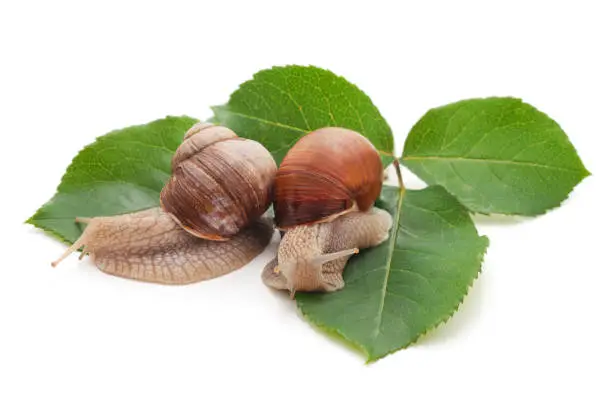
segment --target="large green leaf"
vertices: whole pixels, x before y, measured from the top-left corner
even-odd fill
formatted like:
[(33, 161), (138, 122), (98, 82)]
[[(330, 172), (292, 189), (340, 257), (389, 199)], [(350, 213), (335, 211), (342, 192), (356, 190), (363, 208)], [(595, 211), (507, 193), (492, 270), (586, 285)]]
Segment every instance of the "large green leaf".
[(88, 217), (114, 215), (137, 211), (159, 205), (159, 194), (170, 175), (170, 166), (171, 158), (186, 132), (197, 120), (187, 117), (168, 117), (148, 124), (130, 127), (112, 132), (99, 138), (79, 152), (65, 173), (54, 197), (39, 209), (27, 222), (46, 231), (67, 242), (74, 242), (82, 232), (82, 228), (74, 220), (76, 216)]
[(514, 98), (489, 98), (467, 100), (432, 109), (412, 128), (405, 143), (402, 161), (416, 174), (429, 184), (440, 184), (456, 196), (462, 204), (474, 212), (532, 215), (540, 214), (559, 205), (582, 179), (589, 175), (565, 133), (556, 122), (530, 105)]
[(486, 236), (479, 237), (467, 210), (441, 187), (435, 186), (423, 190), (413, 191), (389, 187), (383, 189), (378, 205), (391, 213), (396, 218), (388, 241), (377, 247), (364, 251), (350, 260), (344, 272), (345, 286), (340, 292), (315, 294), (302, 293), (297, 295), (298, 306), (308, 320), (318, 326), (343, 338), (366, 354), (369, 361), (373, 361), (414, 342), (418, 337), (446, 320), (455, 312), (478, 274), (488, 242)]
[(240, 136), (258, 141), (271, 151), (279, 164), (288, 150), (301, 136), (318, 128), (331, 126), (348, 128), (357, 131), (369, 139), (379, 151), (384, 164), (388, 165), (393, 159), (393, 138), (390, 128), (369, 97), (353, 84), (327, 70), (311, 66), (285, 66), (260, 71), (250, 80), (242, 84), (231, 96), (227, 104), (212, 108), (215, 115), (211, 121), (224, 125), (232, 129)]

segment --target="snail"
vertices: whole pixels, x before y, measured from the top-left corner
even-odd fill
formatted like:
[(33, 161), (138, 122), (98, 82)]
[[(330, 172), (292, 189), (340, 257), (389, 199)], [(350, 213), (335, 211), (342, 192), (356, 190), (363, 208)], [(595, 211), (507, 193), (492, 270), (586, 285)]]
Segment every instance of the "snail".
[(186, 284), (221, 276), (245, 265), (265, 249), (271, 238), (273, 230), (271, 221), (260, 218), (271, 204), (273, 182), (277, 167), (270, 153), (259, 143), (239, 137), (228, 128), (199, 122), (186, 132), (184, 139), (172, 159), (172, 175), (160, 194), (161, 208), (153, 208), (134, 213), (108, 217), (76, 218), (77, 223), (87, 223), (84, 232), (70, 248), (52, 265), (56, 266), (74, 251), (83, 248), (81, 258), (88, 253), (99, 269), (109, 274), (137, 280), (167, 284)]
[(280, 166), (274, 181), (275, 197), (274, 201), (275, 223), (284, 233), (280, 242), (277, 257), (264, 268), (261, 279), (267, 286), (281, 290), (289, 290), (292, 298), (296, 291), (335, 291), (344, 287), (342, 273), (349, 258), (361, 249), (376, 246), (387, 239), (393, 221), (390, 214), (373, 206), (382, 189), (383, 167), (377, 151), (367, 139), (358, 133), (347, 129), (329, 127), (317, 130), (304, 136), (290, 149)]

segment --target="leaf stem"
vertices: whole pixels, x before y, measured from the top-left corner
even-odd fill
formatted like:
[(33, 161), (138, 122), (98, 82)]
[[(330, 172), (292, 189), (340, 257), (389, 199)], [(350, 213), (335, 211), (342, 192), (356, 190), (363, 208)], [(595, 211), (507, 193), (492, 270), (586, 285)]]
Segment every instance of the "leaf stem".
[(394, 158), (393, 162), (397, 175), (400, 189), (405, 189), (405, 188), (402, 175), (400, 166), (399, 161), (397, 158)]

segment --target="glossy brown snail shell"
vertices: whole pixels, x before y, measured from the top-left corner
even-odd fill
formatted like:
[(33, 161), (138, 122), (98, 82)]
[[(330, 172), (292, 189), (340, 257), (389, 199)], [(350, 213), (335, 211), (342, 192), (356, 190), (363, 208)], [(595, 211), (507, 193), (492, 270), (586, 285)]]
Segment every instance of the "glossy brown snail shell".
[(230, 129), (205, 123), (198, 123), (187, 132), (184, 140), (177, 150), (172, 161), (172, 176), (161, 192), (160, 199), (162, 209), (169, 214), (188, 232), (198, 237), (213, 240), (226, 240), (257, 219), (265, 212), (271, 203), (274, 178), (277, 168), (274, 160), (269, 151), (256, 141), (240, 138)]
[(383, 166), (378, 152), (368, 139), (356, 132), (348, 129), (330, 127), (316, 130), (302, 137), (289, 151), (280, 166), (275, 178), (274, 189), (274, 199), (275, 221), (278, 228), (283, 229), (305, 224), (312, 224), (329, 221), (346, 212), (357, 209), (363, 211), (370, 209), (381, 192), (383, 177)]

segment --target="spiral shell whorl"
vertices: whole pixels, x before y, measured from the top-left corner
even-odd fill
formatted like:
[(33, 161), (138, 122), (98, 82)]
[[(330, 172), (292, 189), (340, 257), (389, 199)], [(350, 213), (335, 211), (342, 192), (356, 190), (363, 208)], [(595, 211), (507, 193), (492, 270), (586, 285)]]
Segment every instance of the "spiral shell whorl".
[(187, 231), (201, 238), (216, 240), (226, 240), (261, 216), (271, 203), (273, 182), (276, 171), (276, 165), (270, 153), (260, 144), (254, 141), (240, 138), (228, 128), (198, 123), (186, 133), (185, 140), (178, 149), (172, 161), (173, 174), (161, 193), (161, 206)]

